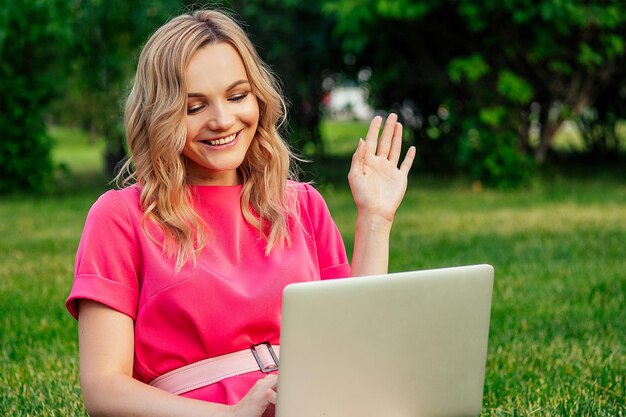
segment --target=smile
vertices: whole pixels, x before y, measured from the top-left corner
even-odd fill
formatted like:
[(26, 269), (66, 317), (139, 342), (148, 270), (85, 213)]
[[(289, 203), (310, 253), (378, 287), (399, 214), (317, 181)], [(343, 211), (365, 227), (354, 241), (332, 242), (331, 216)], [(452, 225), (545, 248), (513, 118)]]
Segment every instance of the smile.
[(208, 140), (202, 141), (212, 146), (216, 146), (223, 145), (233, 142), (236, 139), (238, 132), (233, 134), (226, 137), (212, 140)]

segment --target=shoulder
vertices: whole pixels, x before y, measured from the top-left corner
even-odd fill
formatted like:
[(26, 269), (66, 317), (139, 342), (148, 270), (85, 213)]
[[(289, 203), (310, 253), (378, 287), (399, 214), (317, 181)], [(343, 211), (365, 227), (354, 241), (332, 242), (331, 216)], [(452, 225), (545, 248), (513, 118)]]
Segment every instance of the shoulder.
[(117, 207), (125, 206), (130, 207), (140, 204), (140, 188), (136, 184), (131, 186), (117, 190), (108, 190), (97, 199), (92, 207), (114, 209)]
[(120, 220), (123, 218), (127, 219), (131, 217), (135, 217), (140, 211), (140, 191), (139, 187), (135, 185), (118, 190), (110, 190), (101, 195), (93, 204), (88, 215), (88, 220), (96, 221), (100, 221), (108, 219), (115, 219)]
[(288, 181), (287, 186), (288, 191), (295, 192), (297, 200), (300, 205), (309, 206), (314, 205), (312, 206), (326, 205), (324, 200), (320, 192), (316, 189), (309, 183), (304, 182)]
[(331, 215), (328, 206), (321, 193), (309, 183), (289, 181), (287, 186), (296, 193), (297, 211), (301, 220), (306, 224), (315, 229), (327, 224), (332, 223)]

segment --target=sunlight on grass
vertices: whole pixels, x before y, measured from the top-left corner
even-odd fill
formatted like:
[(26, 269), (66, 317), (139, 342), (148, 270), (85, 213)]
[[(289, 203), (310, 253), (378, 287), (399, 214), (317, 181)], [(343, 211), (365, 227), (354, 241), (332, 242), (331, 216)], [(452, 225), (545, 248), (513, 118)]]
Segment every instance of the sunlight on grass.
[(565, 121), (556, 133), (551, 146), (555, 150), (563, 152), (583, 152), (587, 145), (586, 145), (578, 128), (574, 122)]
[[(609, 229), (617, 226), (626, 219), (623, 206), (616, 204), (610, 204), (587, 207), (581, 207), (573, 203), (552, 203), (546, 207), (522, 208), (500, 208), (490, 209), (488, 217), (480, 207), (460, 212), (448, 208), (421, 214), (417, 225), (405, 216), (397, 224), (399, 229), (404, 229), (406, 233), (411, 233), (411, 229), (404, 226), (416, 226), (426, 228), (434, 232), (445, 234), (472, 233), (490, 233), (495, 235), (508, 236), (526, 231), (530, 229), (542, 233), (553, 232), (580, 227)], [(406, 204), (405, 211), (409, 209)]]
[[(368, 127), (368, 123), (359, 121), (335, 121), (326, 119), (322, 121), (320, 128), (321, 134), (324, 140), (326, 152), (331, 155), (342, 156), (351, 155), (354, 151), (359, 138), (364, 138)], [(586, 150), (587, 146), (578, 128), (574, 122), (566, 120), (556, 134), (550, 147), (559, 152), (582, 152)], [(620, 140), (620, 149), (626, 150), (626, 121), (622, 121), (616, 125), (616, 132)], [(408, 132), (406, 132), (405, 136), (408, 136)]]
[(356, 148), (359, 138), (365, 138), (368, 127), (368, 123), (359, 121), (340, 122), (324, 119), (320, 126), (320, 132), (325, 144), (325, 150), (329, 155), (343, 156), (352, 155)]
[(54, 161), (68, 168), (71, 173), (80, 174), (90, 172), (103, 172), (104, 166), (104, 157), (105, 141), (101, 138), (92, 138), (79, 129), (56, 126), (49, 127), (49, 134), (53, 138), (54, 144), (52, 153)]
[[(587, 150), (588, 146), (575, 122), (571, 121), (565, 121), (556, 133), (550, 148), (556, 151), (568, 153), (572, 152), (577, 153), (585, 152)], [(615, 132), (619, 141), (619, 150), (626, 151), (626, 121), (619, 121), (616, 125)]]

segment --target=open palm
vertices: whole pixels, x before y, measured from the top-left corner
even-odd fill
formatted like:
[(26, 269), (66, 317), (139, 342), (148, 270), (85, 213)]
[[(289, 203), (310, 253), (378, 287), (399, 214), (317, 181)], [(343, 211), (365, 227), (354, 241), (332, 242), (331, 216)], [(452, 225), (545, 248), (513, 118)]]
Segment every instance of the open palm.
[(399, 167), (402, 139), (402, 125), (397, 122), (397, 115), (391, 113), (387, 119), (379, 139), (378, 135), (382, 124), (382, 117), (376, 116), (371, 122), (364, 142), (362, 138), (353, 156), (348, 179), (355, 203), (359, 212), (368, 215), (379, 216), (389, 221), (393, 220), (395, 213), (403, 198), (407, 187), (407, 176), (415, 157), (416, 149), (412, 145)]

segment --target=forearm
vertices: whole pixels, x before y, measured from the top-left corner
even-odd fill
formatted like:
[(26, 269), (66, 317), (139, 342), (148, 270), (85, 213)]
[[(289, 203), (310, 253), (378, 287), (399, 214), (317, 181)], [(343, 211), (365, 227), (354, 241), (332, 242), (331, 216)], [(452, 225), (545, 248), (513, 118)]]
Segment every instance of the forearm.
[(392, 221), (379, 216), (359, 212), (356, 223), (352, 261), (352, 276), (362, 276), (369, 275), (384, 274), (388, 272), (389, 249), (389, 244)]
[(132, 378), (134, 342), (134, 324), (130, 317), (99, 303), (87, 300), (79, 300), (79, 329), (80, 379), (85, 406), (90, 416), (116, 416), (187, 417), (204, 416), (227, 417), (233, 409), (223, 405), (194, 400), (174, 395), (141, 382)]
[(369, 127), (365, 141), (360, 140), (353, 157), (348, 179), (354, 200), (358, 211), (352, 261), (352, 276), (387, 274), (388, 268), (390, 232), (394, 216), (406, 192), (409, 172), (415, 156), (415, 147), (410, 147), (398, 169), (402, 140), (402, 125), (397, 122), (397, 115), (392, 113), (388, 117), (382, 132), (379, 136), (382, 118), (378, 116), (374, 117)]
[(228, 406), (191, 399), (175, 395), (153, 387), (122, 374), (113, 374), (91, 381), (87, 378), (81, 378), (81, 382), (86, 409), (91, 417), (104, 416), (114, 416), (119, 417), (123, 416), (178, 417), (225, 417), (230, 415)]

